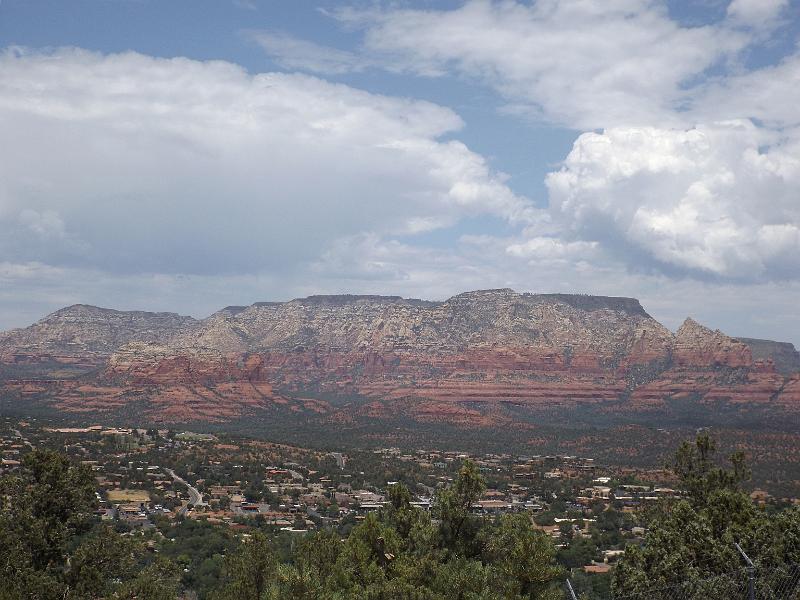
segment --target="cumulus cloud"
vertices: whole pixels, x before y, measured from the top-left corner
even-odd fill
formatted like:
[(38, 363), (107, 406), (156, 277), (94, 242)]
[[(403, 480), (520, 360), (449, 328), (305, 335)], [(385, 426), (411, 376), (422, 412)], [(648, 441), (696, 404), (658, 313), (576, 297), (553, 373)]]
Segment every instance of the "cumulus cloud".
[(800, 51), (783, 58), (778, 64), (765, 66), (756, 70), (741, 72), (724, 77), (711, 79), (699, 86), (688, 105), (689, 114), (698, 121), (707, 121), (715, 119), (747, 118), (758, 120), (764, 127), (776, 130), (795, 129), (790, 134), (799, 139), (797, 129), (800, 125), (800, 105), (797, 101), (797, 91), (800, 87)]
[(634, 0), (612, 0), (600, 3), (541, 0), (531, 4), (508, 1), (473, 0), (454, 10), (343, 10), (333, 13), (342, 21), (365, 30), (365, 53), (380, 56), (393, 70), (401, 66), (420, 75), (437, 76), (454, 73), (489, 84), (510, 102), (507, 109), (573, 128), (589, 129), (619, 125), (640, 125), (660, 121), (681, 122), (676, 110), (686, 101), (686, 89), (692, 79), (744, 47), (750, 38), (744, 33), (727, 26), (684, 27), (671, 19), (663, 2)]
[(732, 0), (727, 9), (727, 14), (734, 22), (755, 27), (761, 27), (773, 23), (789, 5), (789, 0)]
[(527, 218), (529, 201), (513, 193), (482, 157), (458, 141), (441, 138), (460, 129), (463, 121), (451, 110), (426, 102), (381, 96), (307, 76), (273, 73), (250, 75), (233, 63), (154, 58), (135, 53), (105, 55), (74, 49), (64, 49), (49, 53), (10, 50), (0, 57), (0, 124), (7, 142), (0, 151), (0, 256), (17, 264), (30, 261), (118, 273), (224, 274), (293, 269), (316, 258), (339, 238), (369, 231), (378, 235), (412, 234), (452, 224), (465, 215), (491, 214), (513, 221)]
[[(510, 188), (506, 177), (455, 137), (464, 124), (453, 110), (427, 102), (383, 96), (297, 73), (250, 74), (229, 62), (154, 58), (134, 53), (108, 56), (74, 49), (41, 52), (13, 49), (0, 56), (0, 124), (6, 143), (0, 150), (0, 261), (0, 326), (28, 322), (57, 306), (82, 301), (128, 308), (172, 309), (201, 316), (222, 305), (327, 292), (384, 293), (439, 299), (466, 289), (507, 286), (529, 291), (565, 291), (638, 296), (655, 315), (675, 327), (687, 313), (736, 334), (784, 337), (785, 328), (800, 327), (795, 310), (800, 242), (800, 114), (795, 97), (800, 81), (800, 53), (752, 71), (744, 67), (739, 54), (765, 38), (787, 11), (783, 0), (733, 0), (721, 21), (693, 28), (679, 23), (655, 0), (496, 2), (473, 0), (454, 10), (346, 9), (333, 13), (342, 22), (364, 31), (363, 48), (340, 51), (276, 31), (249, 33), (282, 68), (336, 76), (380, 66), (394, 72), (436, 77), (454, 74), (494, 89), (509, 111), (553, 125), (582, 131), (564, 162), (546, 178), (550, 206), (538, 209)], [(483, 214), (507, 222), (510, 233), (458, 236), (455, 229), (443, 244), (431, 233)], [(768, 297), (772, 321), (759, 322), (754, 299)]]
[(506, 255), (534, 260), (542, 256), (578, 266), (588, 256), (612, 255), (634, 271), (652, 271), (675, 277), (744, 281), (783, 280), (800, 277), (797, 261), (800, 201), (797, 196), (800, 111), (795, 97), (800, 81), (800, 54), (792, 54), (778, 63), (747, 71), (739, 60), (742, 52), (763, 41), (764, 29), (776, 25), (789, 4), (784, 0), (732, 0), (721, 20), (701, 26), (684, 26), (670, 15), (664, 2), (645, 0), (614, 0), (602, 3), (541, 0), (534, 2), (471, 0), (457, 8), (444, 10), (345, 9), (333, 14), (341, 21), (364, 31), (364, 49), (394, 70), (400, 65), (416, 74), (437, 77), (459, 75), (489, 86), (508, 102), (506, 109), (552, 124), (592, 131), (579, 135), (561, 169), (548, 175), (549, 209), (531, 216), (521, 239), (506, 246)]
[(653, 128), (612, 128), (600, 133), (585, 133), (579, 137), (561, 169), (547, 177), (553, 219), (560, 220), (568, 235), (600, 242), (634, 265), (654, 265), (669, 272), (752, 281), (800, 277), (800, 264), (795, 260), (800, 250), (800, 204), (796, 191), (800, 182), (800, 164), (794, 143), (773, 139), (747, 120), (700, 126), (687, 130)]

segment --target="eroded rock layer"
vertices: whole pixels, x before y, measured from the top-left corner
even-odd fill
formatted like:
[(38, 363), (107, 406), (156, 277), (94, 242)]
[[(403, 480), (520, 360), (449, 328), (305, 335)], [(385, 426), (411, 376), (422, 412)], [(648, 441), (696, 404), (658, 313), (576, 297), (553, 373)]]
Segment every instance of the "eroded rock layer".
[[(0, 335), (0, 374), (5, 398), (18, 402), (42, 400), (64, 411), (104, 412), (134, 406), (150, 419), (164, 421), (223, 421), (251, 413), (287, 411), (330, 416), (334, 422), (355, 418), (378, 418), (387, 412), (423, 422), (448, 421), (466, 425), (513, 424), (514, 411), (591, 408), (599, 413), (624, 414), (665, 411), (677, 401), (710, 407), (775, 407), (792, 413), (800, 409), (800, 376), (792, 368), (792, 345), (732, 338), (687, 319), (675, 335), (649, 316), (636, 299), (554, 294), (521, 294), (505, 289), (463, 293), (440, 303), (379, 296), (317, 296), (280, 303), (259, 303), (246, 307), (227, 307), (202, 320), (165, 313), (123, 312), (78, 305), (57, 311), (30, 327)], [(357, 402), (335, 402), (334, 398), (361, 399)]]

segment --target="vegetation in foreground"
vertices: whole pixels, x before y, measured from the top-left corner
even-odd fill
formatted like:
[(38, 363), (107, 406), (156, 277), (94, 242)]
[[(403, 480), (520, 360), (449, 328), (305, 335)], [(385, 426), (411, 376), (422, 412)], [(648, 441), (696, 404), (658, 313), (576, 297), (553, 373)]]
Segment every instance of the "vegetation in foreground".
[[(224, 559), (223, 576), (210, 596), (221, 599), (304, 598), (557, 598), (561, 571), (555, 562), (555, 548), (546, 536), (533, 528), (527, 514), (507, 515), (496, 521), (473, 517), (471, 507), (485, 488), (482, 478), (472, 463), (464, 464), (454, 485), (438, 494), (433, 515), (411, 506), (409, 491), (401, 485), (391, 486), (390, 504), (378, 514), (370, 514), (343, 540), (331, 529), (309, 534), (295, 544), (286, 561), (280, 560), (272, 541), (262, 532), (253, 533)], [(1, 484), (4, 496), (0, 526), (0, 559), (2, 598), (176, 598), (180, 592), (180, 556), (175, 561), (148, 551), (145, 543), (93, 520), (94, 480), (89, 469), (73, 464), (56, 452), (39, 450), (26, 455), (21, 472), (3, 477)]]
[(775, 589), (785, 582), (769, 581), (771, 576), (780, 577), (800, 564), (800, 507), (796, 506), (773, 513), (760, 509), (741, 491), (740, 484), (750, 477), (742, 452), (731, 454), (729, 469), (716, 466), (716, 442), (706, 433), (698, 435), (694, 444), (684, 442), (676, 453), (673, 467), (687, 493), (686, 497), (677, 501), (664, 501), (657, 507), (648, 524), (650, 530), (641, 547), (629, 546), (623, 559), (613, 571), (612, 584), (616, 596), (652, 597), (652, 590), (680, 586), (683, 596), (691, 598), (728, 599), (735, 590), (741, 590), (743, 559), (736, 547), (737, 543), (744, 549), (759, 571), (762, 586)]
[[(471, 508), (486, 486), (474, 464), (465, 462), (452, 486), (438, 491), (431, 513), (412, 506), (410, 492), (400, 484), (390, 487), (389, 502), (380, 512), (370, 514), (343, 539), (336, 530), (319, 530), (285, 543), (256, 529), (240, 538), (221, 528), (186, 521), (176, 527), (189, 529), (178, 543), (173, 529), (158, 546), (152, 536), (123, 534), (95, 519), (95, 482), (90, 470), (53, 451), (37, 450), (26, 455), (21, 469), (0, 478), (0, 599), (103, 598), (170, 599), (195, 596), (197, 590), (214, 599), (258, 600), (276, 598), (321, 599), (538, 599), (561, 598), (566, 571), (559, 565), (552, 540), (534, 528), (527, 512), (494, 518), (472, 515)], [(675, 584), (690, 592), (686, 597), (713, 598), (731, 594), (709, 578), (733, 571), (742, 562), (733, 543), (741, 543), (758, 567), (800, 563), (800, 510), (796, 507), (773, 513), (757, 508), (739, 486), (749, 476), (741, 454), (733, 455), (729, 470), (716, 466), (714, 441), (705, 434), (679, 448), (673, 466), (689, 496), (663, 502), (649, 519), (649, 532), (641, 546), (631, 545), (611, 575), (615, 596), (648, 593)], [(590, 589), (585, 597), (598, 597)]]

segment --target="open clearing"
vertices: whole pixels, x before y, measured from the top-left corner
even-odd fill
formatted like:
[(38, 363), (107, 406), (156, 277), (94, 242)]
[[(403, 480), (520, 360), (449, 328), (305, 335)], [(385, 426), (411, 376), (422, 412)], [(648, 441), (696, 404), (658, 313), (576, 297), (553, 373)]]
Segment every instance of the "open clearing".
[(108, 495), (109, 501), (116, 502), (148, 502), (150, 499), (149, 493), (145, 490), (127, 489), (117, 489), (113, 490), (109, 490)]

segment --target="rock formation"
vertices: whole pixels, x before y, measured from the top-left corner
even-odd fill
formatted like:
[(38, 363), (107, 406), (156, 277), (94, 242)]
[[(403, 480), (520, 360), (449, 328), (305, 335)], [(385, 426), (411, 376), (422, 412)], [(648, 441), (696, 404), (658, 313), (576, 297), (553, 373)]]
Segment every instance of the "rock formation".
[[(672, 401), (690, 398), (699, 405), (774, 406), (791, 411), (798, 410), (797, 354), (791, 344), (732, 338), (687, 319), (675, 335), (649, 316), (636, 299), (558, 294), (520, 294), (508, 289), (465, 292), (442, 302), (375, 296), (316, 296), (284, 302), (227, 307), (202, 320), (165, 313), (125, 312), (78, 305), (57, 311), (32, 326), (0, 335), (0, 376), (3, 396), (17, 403), (39, 401), (63, 411), (115, 411), (138, 402), (150, 419), (166, 421), (223, 420), (276, 409), (330, 415), (330, 419), (373, 418), (388, 413), (423, 422), (447, 421), (479, 426), (511, 422), (510, 411), (547, 411), (588, 407), (601, 413), (666, 411)], [(336, 407), (331, 398), (362, 398), (360, 403)]]
[(742, 342), (748, 346), (754, 359), (766, 361), (772, 361), (777, 371), (782, 374), (788, 376), (794, 373), (800, 373), (800, 354), (791, 343), (781, 342), (750, 338), (737, 338), (738, 341)]

